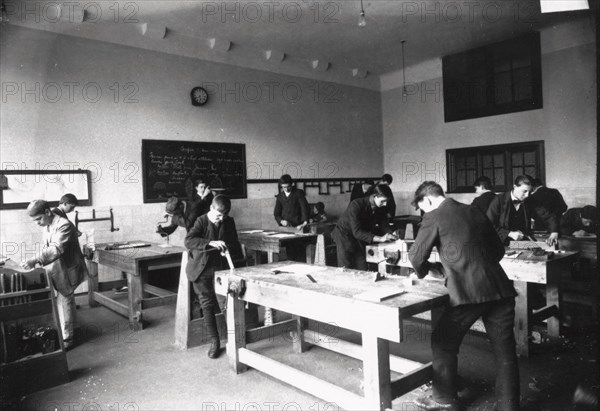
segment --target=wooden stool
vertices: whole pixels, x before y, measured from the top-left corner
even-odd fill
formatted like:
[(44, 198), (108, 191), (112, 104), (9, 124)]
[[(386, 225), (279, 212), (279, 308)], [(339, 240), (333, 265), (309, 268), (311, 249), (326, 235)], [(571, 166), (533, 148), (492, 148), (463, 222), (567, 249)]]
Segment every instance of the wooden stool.
[[(204, 323), (204, 318), (191, 319), (191, 310), (191, 296), (193, 292), (191, 284), (186, 275), (186, 269), (188, 258), (188, 252), (182, 254), (176, 310), (175, 327), (175, 346), (180, 349), (186, 349), (205, 344), (209, 342), (206, 332), (206, 327)], [(218, 332), (221, 337), (226, 336), (227, 329), (223, 312), (216, 315)]]
[[(175, 346), (180, 349), (187, 349), (206, 344), (210, 341), (207, 336), (204, 318), (200, 318), (192, 319), (191, 310), (192, 295), (196, 295), (195, 294), (187, 277), (186, 268), (189, 254), (185, 251), (182, 255), (176, 310), (175, 327)], [(227, 329), (225, 313), (216, 314), (218, 332), (221, 340), (227, 341)], [(246, 324), (258, 324), (258, 313), (255, 305), (251, 305), (246, 311)], [(242, 250), (244, 253), (244, 261), (246, 261), (244, 248)]]

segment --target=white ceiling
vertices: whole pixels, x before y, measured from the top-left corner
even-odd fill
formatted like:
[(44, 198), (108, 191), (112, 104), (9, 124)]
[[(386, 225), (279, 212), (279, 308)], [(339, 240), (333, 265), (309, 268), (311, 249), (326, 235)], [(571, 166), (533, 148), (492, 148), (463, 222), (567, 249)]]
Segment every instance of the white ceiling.
[[(265, 65), (264, 51), (275, 50), (274, 56), (285, 52), (284, 62), (269, 62), (268, 69), (276, 72), (299, 74), (289, 67), (300, 65), (307, 76), (327, 78), (323, 71), (344, 73), (359, 85), (362, 73), (369, 72), (364, 82), (398, 70), (402, 67), (401, 40), (405, 40), (405, 65), (410, 66), (430, 59), (498, 41), (574, 19), (588, 18), (594, 11), (584, 11), (541, 14), (539, 0), (412, 1), (390, 0), (364, 0), (367, 25), (362, 28), (357, 25), (361, 0), (314, 1), (310, 0), (209, 1), (149, 0), (127, 1), (65, 2), (61, 9), (56, 6), (61, 0), (27, 1), (28, 7), (19, 0), (2, 0), (5, 4), (4, 23), (12, 24), (59, 33), (239, 65), (258, 68)], [(85, 4), (91, 5), (85, 10), (83, 22), (77, 21)], [(216, 39), (216, 45), (212, 50), (210, 39)], [(147, 28), (146, 35), (142, 35), (144, 22)], [(222, 44), (232, 45), (227, 52)], [(595, 9), (598, 2), (590, 1)]]

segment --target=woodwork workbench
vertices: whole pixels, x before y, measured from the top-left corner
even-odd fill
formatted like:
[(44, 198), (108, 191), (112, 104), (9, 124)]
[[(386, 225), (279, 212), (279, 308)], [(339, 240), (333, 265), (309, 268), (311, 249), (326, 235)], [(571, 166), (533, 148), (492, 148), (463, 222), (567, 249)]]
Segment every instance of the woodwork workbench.
[(317, 239), (317, 234), (309, 233), (301, 233), (296, 231), (252, 229), (238, 230), (238, 238), (240, 243), (244, 245), (246, 249), (252, 253), (255, 260), (256, 264), (261, 264), (261, 259), (260, 252), (267, 252), (268, 263), (279, 261), (279, 254), (287, 247), (305, 247), (306, 251), (306, 262), (311, 264)]
[[(548, 336), (557, 339), (560, 335), (560, 307), (562, 299), (561, 279), (569, 277), (576, 260), (578, 252), (562, 252), (555, 254), (553, 258), (546, 261), (533, 261), (503, 258), (500, 263), (509, 279), (513, 280), (513, 284), (517, 294), (515, 301), (515, 336), (518, 356), (529, 357), (529, 337), (532, 323), (546, 319)], [(528, 296), (528, 290), (532, 284), (542, 284), (546, 286), (546, 306), (533, 315)]]
[[(548, 336), (552, 338), (558, 338), (560, 334), (560, 306), (562, 298), (561, 279), (568, 278), (576, 261), (578, 253), (574, 251), (559, 251), (546, 261), (538, 261), (505, 257), (499, 262), (510, 280), (511, 279), (518, 294), (515, 301), (515, 335), (518, 355), (529, 358), (529, 337), (532, 323), (546, 319)], [(407, 267), (412, 267), (408, 257), (408, 252), (414, 241), (400, 241), (366, 246), (367, 263), (378, 263), (380, 273), (385, 273), (385, 265), (391, 262), (394, 266)], [(528, 290), (532, 284), (542, 284), (546, 286), (546, 306), (533, 314), (528, 297)], [(431, 254), (429, 261), (434, 262), (440, 262), (438, 253), (434, 250)]]
[[(566, 251), (578, 251), (581, 259), (591, 260), (590, 261), (595, 268), (597, 265), (597, 237), (594, 235), (581, 236), (577, 237), (573, 236), (561, 235), (558, 240), (558, 249)], [(538, 240), (544, 240), (548, 238), (547, 234), (544, 233), (540, 234), (536, 233), (535, 236)]]
[[(416, 314), (431, 310), (434, 317), (439, 319), (440, 311), (449, 300), (442, 284), (407, 286), (399, 277), (373, 282), (374, 273), (291, 262), (281, 262), (269, 264), (215, 272), (215, 287), (217, 294), (227, 295), (227, 320), (228, 334), (227, 351), (231, 367), (237, 374), (245, 371), (247, 366), (263, 372), (345, 409), (389, 409), (393, 399), (431, 380), (431, 363), (423, 364), (394, 356), (390, 358), (389, 341), (402, 342), (404, 320)], [(244, 306), (247, 302), (266, 306), (293, 314), (293, 319), (266, 328), (294, 332), (293, 347), (296, 352), (304, 352), (310, 344), (363, 360), (364, 395), (360, 395), (278, 362), (246, 348), (247, 343), (270, 337), (273, 333), (262, 329), (260, 338), (253, 330), (247, 332), (244, 320)], [(323, 336), (307, 328), (307, 318), (358, 332), (362, 338), (362, 346), (337, 339), (330, 345)], [(235, 296), (227, 293), (231, 284), (239, 284), (242, 278), (245, 282), (245, 294)], [(377, 302), (365, 300), (365, 295), (382, 292), (393, 297)], [(391, 382), (390, 370), (403, 374), (399, 380)], [(403, 287), (406, 292), (395, 296)]]
[[(151, 245), (146, 247), (106, 250), (109, 243), (96, 245), (92, 260), (86, 260), (89, 273), (89, 286), (88, 293), (90, 307), (100, 304), (124, 316), (129, 318), (130, 328), (135, 331), (143, 329), (143, 310), (154, 307), (175, 303), (177, 299), (177, 294), (146, 283), (148, 271), (180, 267), (182, 254), (186, 249), (176, 246), (162, 247), (155, 243), (145, 242)], [(119, 270), (126, 275), (128, 299), (126, 305), (104, 292), (101, 288), (102, 283), (98, 283), (98, 265), (100, 265)], [(129, 243), (142, 243), (143, 241), (136, 240)]]
[(330, 234), (337, 223), (337, 219), (326, 220), (328, 221), (308, 223), (304, 230), (313, 234)]
[[(565, 302), (588, 306), (591, 310), (591, 315), (594, 320), (598, 319), (600, 306), (598, 302), (600, 297), (600, 278), (598, 272), (597, 245), (597, 238), (594, 234), (580, 237), (570, 236), (561, 236), (558, 240), (558, 245), (560, 250), (579, 252), (579, 265), (573, 277), (563, 282), (563, 297)], [(544, 235), (536, 235), (536, 238), (544, 239)]]

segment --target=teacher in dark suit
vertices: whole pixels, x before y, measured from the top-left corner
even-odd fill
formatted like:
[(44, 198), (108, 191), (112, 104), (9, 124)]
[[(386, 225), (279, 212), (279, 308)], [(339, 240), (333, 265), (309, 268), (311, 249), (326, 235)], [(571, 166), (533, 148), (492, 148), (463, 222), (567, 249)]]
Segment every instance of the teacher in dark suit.
[(197, 218), (196, 222), (185, 238), (185, 247), (189, 250), (186, 271), (187, 276), (199, 298), (209, 339), (211, 343), (208, 353), (209, 358), (218, 358), (220, 351), (220, 342), (215, 315), (220, 312), (219, 306), (214, 288), (214, 272), (227, 266), (220, 252), (229, 251), (233, 260), (241, 258), (242, 254), (234, 220), (228, 216), (231, 208), (231, 201), (223, 195), (218, 195), (212, 201), (209, 212)]
[(387, 211), (388, 199), (393, 195), (388, 185), (379, 185), (374, 188), (373, 193), (367, 197), (358, 198), (351, 202), (338, 221), (332, 232), (332, 237), (336, 243), (337, 249), (337, 261), (339, 267), (353, 268), (361, 270), (367, 270), (366, 253), (366, 245), (378, 242), (384, 242), (396, 240), (396, 236), (392, 234), (388, 224)]
[[(409, 258), (418, 276), (423, 279), (430, 271), (444, 272), (450, 300), (450, 304), (436, 325), (431, 338), (433, 358), (433, 398), (423, 397), (416, 400), (417, 404), (426, 409), (459, 409), (456, 388), (458, 351), (464, 337), (471, 326), (479, 317), (483, 319), (488, 336), (492, 343), (496, 359), (496, 392), (498, 410), (515, 410), (519, 408), (519, 374), (513, 329), (515, 310), (515, 290), (499, 263), (504, 254), (504, 247), (490, 221), (476, 208), (445, 198), (443, 190), (436, 182), (426, 181), (416, 190), (413, 205), (425, 212), (416, 240), (409, 253)], [(442, 264), (427, 262), (433, 247), (437, 248)]]

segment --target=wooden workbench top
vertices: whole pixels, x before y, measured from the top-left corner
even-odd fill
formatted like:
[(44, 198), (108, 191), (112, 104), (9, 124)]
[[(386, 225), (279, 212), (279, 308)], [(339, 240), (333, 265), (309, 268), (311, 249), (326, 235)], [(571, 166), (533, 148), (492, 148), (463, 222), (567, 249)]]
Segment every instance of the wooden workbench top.
[(273, 230), (251, 229), (245, 229), (243, 230), (238, 230), (238, 237), (240, 241), (254, 240), (264, 242), (283, 242), (291, 240), (305, 239), (310, 240), (315, 240), (318, 235), (311, 233), (304, 233), (296, 231), (281, 229), (283, 230)]
[[(95, 254), (104, 255), (119, 256), (125, 258), (137, 260), (144, 260), (161, 258), (167, 255), (181, 255), (186, 249), (178, 246), (162, 247), (160, 244), (141, 240), (135, 240), (131, 241), (114, 243), (106, 243), (96, 244)], [(143, 243), (150, 244), (150, 246), (118, 249), (105, 249), (109, 246), (115, 244), (122, 244), (125, 243)]]
[[(415, 285), (407, 285), (406, 278), (393, 275), (374, 282), (375, 273), (357, 270), (284, 261), (275, 263), (239, 268), (232, 271), (218, 271), (215, 276), (226, 276), (230, 274), (244, 278), (248, 281), (268, 284), (272, 287), (293, 288), (311, 291), (321, 294), (351, 299), (360, 299), (358, 296), (366, 292), (381, 292), (387, 290), (405, 290), (402, 294), (376, 303), (390, 307), (404, 308), (435, 299), (447, 300), (447, 292), (442, 282), (433, 280), (433, 281), (414, 280)], [(310, 279), (306, 274), (310, 275), (315, 282)], [(274, 270), (281, 271), (275, 275)], [(298, 273), (285, 270), (295, 271), (299, 269)]]

